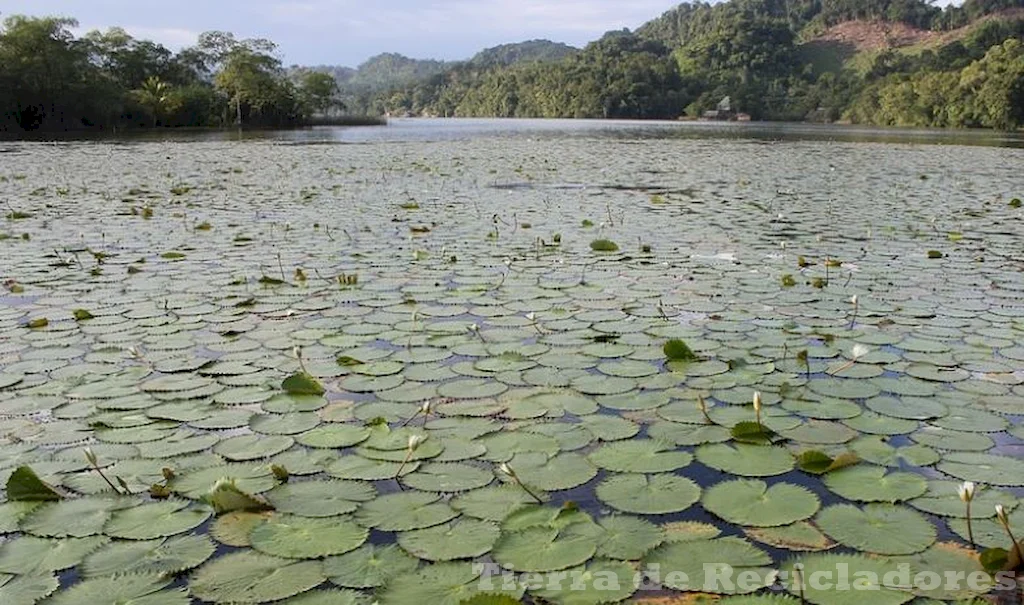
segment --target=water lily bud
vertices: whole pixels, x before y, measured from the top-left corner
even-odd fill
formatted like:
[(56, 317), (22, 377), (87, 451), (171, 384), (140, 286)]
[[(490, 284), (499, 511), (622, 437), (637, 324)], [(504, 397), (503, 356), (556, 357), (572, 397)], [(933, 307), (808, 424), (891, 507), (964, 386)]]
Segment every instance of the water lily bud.
[(302, 354), (302, 350), (300, 345), (294, 345), (292, 351), (293, 355), (297, 358), (301, 358)]
[(753, 396), (753, 407), (756, 412), (760, 412), (762, 405), (762, 401), (760, 392), (755, 392)]
[(416, 450), (428, 437), (421, 435), (411, 435), (408, 440), (407, 446), (409, 451), (412, 452)]
[(499, 470), (503, 473), (510, 476), (515, 475), (511, 468), (508, 464), (503, 462), (499, 466)]
[(94, 466), (98, 466), (98, 459), (94, 452), (89, 448), (84, 448), (84, 454), (87, 461)]
[(855, 359), (862, 357), (868, 354), (870, 350), (868, 346), (861, 344), (855, 344), (852, 350), (852, 357)]
[(534, 312), (530, 312), (526, 314), (526, 319), (527, 319), (532, 322), (536, 321), (536, 315)]
[(995, 506), (996, 515), (1001, 524), (1006, 528), (1009, 528), (1009, 521), (1007, 513), (1003, 505), (1000, 504)]
[(176, 475), (172, 469), (167, 467), (163, 467), (161, 471), (163, 477), (165, 481), (169, 481), (174, 479)]
[(859, 305), (858, 304), (858, 297), (857, 295), (853, 295), (850, 300), (851, 303), (855, 306)]
[(957, 487), (958, 495), (963, 502), (968, 503), (973, 500), (975, 493), (975, 483), (967, 481)]
[(420, 412), (425, 415), (429, 415), (432, 411), (433, 405), (430, 400), (425, 400), (421, 406)]

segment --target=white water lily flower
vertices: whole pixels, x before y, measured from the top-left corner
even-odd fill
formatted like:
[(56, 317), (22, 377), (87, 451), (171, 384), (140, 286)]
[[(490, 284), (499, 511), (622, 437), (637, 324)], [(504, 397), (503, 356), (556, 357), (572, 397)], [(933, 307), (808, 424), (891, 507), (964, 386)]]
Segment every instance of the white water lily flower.
[(536, 314), (533, 312), (531, 312), (526, 314), (525, 318), (532, 322), (536, 321)]
[(503, 462), (499, 466), (499, 470), (503, 473), (509, 476), (515, 475), (514, 474), (511, 468), (508, 464)]
[(420, 409), (421, 413), (425, 415), (429, 415), (432, 411), (433, 405), (430, 400), (425, 400), (422, 404)]
[(1007, 513), (1004, 506), (1000, 504), (995, 506), (996, 515), (998, 519), (1003, 526), (1007, 528), (1009, 527), (1009, 521)]
[(959, 497), (963, 502), (968, 503), (972, 501), (974, 497), (976, 487), (974, 482), (966, 481), (957, 487)]
[(854, 359), (858, 359), (870, 353), (870, 349), (867, 345), (861, 344), (856, 344), (852, 349), (851, 354)]
[(855, 306), (859, 305), (858, 304), (858, 297), (857, 295), (853, 295), (850, 300), (851, 303)]
[(421, 435), (411, 435), (408, 440), (407, 447), (410, 452), (414, 452), (428, 437)]
[(760, 392), (755, 391), (753, 397), (753, 407), (756, 412), (760, 412), (762, 405), (762, 400)]

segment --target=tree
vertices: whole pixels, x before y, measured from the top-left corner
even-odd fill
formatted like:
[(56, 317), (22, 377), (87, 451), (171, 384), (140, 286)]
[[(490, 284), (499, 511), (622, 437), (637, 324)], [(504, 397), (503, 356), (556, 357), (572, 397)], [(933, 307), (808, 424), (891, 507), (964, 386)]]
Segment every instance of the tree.
[(299, 90), (304, 103), (315, 113), (328, 114), (332, 109), (344, 106), (337, 98), (339, 88), (336, 80), (331, 74), (315, 71), (303, 71), (299, 77)]
[(152, 117), (154, 126), (160, 125), (162, 117), (174, 110), (175, 100), (171, 86), (156, 76), (150, 76), (139, 89), (132, 91), (132, 95), (138, 103), (148, 110)]

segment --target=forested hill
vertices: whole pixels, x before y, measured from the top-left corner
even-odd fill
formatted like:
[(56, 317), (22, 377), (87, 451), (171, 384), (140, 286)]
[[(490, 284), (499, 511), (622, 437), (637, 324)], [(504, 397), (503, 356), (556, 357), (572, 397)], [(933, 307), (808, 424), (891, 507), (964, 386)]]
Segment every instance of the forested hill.
[(575, 47), (546, 40), (530, 40), (522, 42), (500, 45), (482, 50), (467, 61), (447, 62), (429, 59), (416, 59), (393, 53), (385, 53), (370, 58), (355, 69), (337, 66), (315, 66), (308, 69), (334, 76), (339, 86), (340, 97), (346, 106), (367, 111), (374, 100), (384, 92), (405, 87), (412, 87), (421, 82), (450, 70), (455, 70), (469, 66), (473, 69), (485, 69), (503, 67), (532, 62), (558, 61), (578, 52)]
[(1024, 0), (972, 0), (942, 9), (922, 0), (732, 0), (715, 4), (685, 3), (633, 31), (613, 31), (579, 51), (554, 62), (501, 65), (458, 64), (426, 79), (379, 94), (368, 103), (368, 110), (396, 114), (455, 116), (655, 118), (697, 117), (715, 108), (724, 97), (730, 97), (732, 112), (745, 112), (760, 120), (844, 120), (888, 125), (1017, 128), (1024, 125)]

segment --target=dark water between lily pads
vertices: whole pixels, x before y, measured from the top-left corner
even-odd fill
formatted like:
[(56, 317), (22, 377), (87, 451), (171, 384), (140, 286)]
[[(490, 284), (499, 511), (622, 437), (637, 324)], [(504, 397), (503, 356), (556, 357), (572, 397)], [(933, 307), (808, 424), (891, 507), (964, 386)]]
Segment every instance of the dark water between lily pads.
[[(1018, 533), (1024, 532), (1024, 345), (1024, 194), (1024, 141), (1018, 135), (753, 124), (447, 120), (396, 120), (386, 127), (242, 133), (151, 133), (113, 140), (4, 144), (0, 164), (0, 481), (25, 464), (69, 496), (58, 503), (0, 502), (0, 603), (101, 603), (112, 594), (160, 605), (231, 602), (460, 604), (479, 588), (473, 562), (542, 573), (583, 569), (620, 579), (618, 590), (518, 587), (514, 598), (540, 603), (594, 603), (679, 594), (678, 583), (631, 595), (635, 567), (700, 574), (704, 564), (729, 564), (753, 572), (766, 585), (796, 560), (812, 570), (891, 571), (906, 562), (917, 572), (977, 572), (956, 488), (963, 479), (979, 483), (972, 530), (978, 547), (1007, 547), (993, 505), (1005, 506)], [(203, 500), (220, 478), (271, 503), (277, 512), (215, 514)], [(890, 587), (868, 594), (869, 602), (949, 601), (985, 593), (980, 589)], [(819, 475), (798, 468), (797, 454), (857, 455), (858, 464)], [(745, 444), (732, 429), (755, 420), (754, 392), (764, 401), (760, 421), (777, 435), (774, 445)], [(286, 393), (283, 379), (307, 370), (326, 389), (322, 395)], [(84, 459), (86, 445), (132, 495), (119, 498)], [(667, 363), (662, 346), (672, 338), (683, 339), (699, 359)], [(812, 590), (809, 603), (863, 602), (859, 592)], [(500, 467), (503, 462), (547, 503), (539, 511)], [(166, 502), (148, 495), (174, 469)], [(731, 596), (722, 604), (800, 602)], [(270, 465), (287, 468), (290, 481), (282, 485)], [(409, 437), (427, 437), (409, 454)]]

